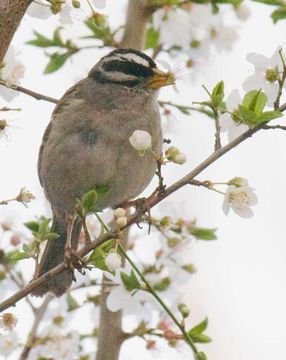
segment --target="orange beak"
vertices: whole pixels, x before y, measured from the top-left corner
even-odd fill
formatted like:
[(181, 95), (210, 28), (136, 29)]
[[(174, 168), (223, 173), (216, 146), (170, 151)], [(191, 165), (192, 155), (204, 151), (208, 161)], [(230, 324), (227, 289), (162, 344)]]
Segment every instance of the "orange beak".
[(161, 87), (175, 84), (176, 79), (174, 74), (171, 72), (170, 71), (166, 72), (166, 73), (158, 69), (154, 69), (153, 71), (154, 73), (147, 81), (145, 85), (148, 88), (154, 89), (155, 90), (161, 88)]

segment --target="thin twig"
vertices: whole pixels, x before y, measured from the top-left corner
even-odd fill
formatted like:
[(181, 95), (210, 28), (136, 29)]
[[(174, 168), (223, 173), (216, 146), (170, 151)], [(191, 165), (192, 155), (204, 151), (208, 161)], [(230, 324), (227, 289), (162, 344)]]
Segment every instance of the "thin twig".
[(273, 129), (273, 130), (275, 129), (286, 130), (286, 126), (278, 125), (265, 125), (264, 124), (263, 129), (267, 130), (269, 129)]
[(213, 109), (214, 116), (215, 122), (215, 143), (214, 147), (215, 151), (220, 149), (222, 147), (221, 142), (221, 138), (220, 133), (221, 129), (219, 119), (219, 113), (218, 109), (214, 108)]
[(0, 81), (0, 85), (1, 85), (10, 89), (13, 90), (21, 92), (34, 98), (37, 100), (44, 100), (52, 103), (57, 104), (58, 100), (54, 98), (47, 96), (31, 90), (23, 87), (19, 85), (8, 86), (5, 81), (1, 80)]
[(197, 349), (195, 344), (185, 329), (185, 328), (177, 319), (172, 312), (160, 297), (149, 283), (145, 278), (143, 274), (140, 271), (135, 264), (127, 254), (120, 244), (119, 243), (119, 248), (124, 257), (125, 257), (130, 264), (131, 266), (141, 279), (145, 285), (147, 290), (157, 301), (173, 321), (180, 330), (185, 340), (193, 350), (194, 354), (198, 354), (198, 349)]

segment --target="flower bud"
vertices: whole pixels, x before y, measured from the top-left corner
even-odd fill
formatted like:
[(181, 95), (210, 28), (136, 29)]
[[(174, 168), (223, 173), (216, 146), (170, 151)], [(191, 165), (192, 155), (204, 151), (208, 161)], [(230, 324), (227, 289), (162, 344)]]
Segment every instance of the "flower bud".
[(127, 225), (127, 217), (123, 216), (125, 217), (118, 217), (116, 221), (117, 225), (121, 228)]
[(174, 156), (173, 161), (174, 163), (182, 165), (183, 164), (187, 161), (185, 154), (181, 153), (177, 154), (179, 155)]
[(146, 131), (140, 130), (135, 130), (129, 139), (129, 141), (133, 148), (134, 148), (139, 151), (145, 151), (150, 148), (151, 148), (152, 139), (150, 134)]
[(126, 215), (126, 210), (122, 208), (116, 208), (118, 209), (114, 210), (114, 214), (113, 212), (115, 218), (125, 217)]
[(107, 255), (105, 259), (105, 263), (109, 271), (113, 272), (120, 268), (122, 260), (120, 255), (117, 253), (112, 252)]
[(178, 306), (178, 310), (179, 310), (181, 314), (184, 319), (188, 317), (190, 313), (190, 310), (189, 309), (185, 304), (181, 303)]

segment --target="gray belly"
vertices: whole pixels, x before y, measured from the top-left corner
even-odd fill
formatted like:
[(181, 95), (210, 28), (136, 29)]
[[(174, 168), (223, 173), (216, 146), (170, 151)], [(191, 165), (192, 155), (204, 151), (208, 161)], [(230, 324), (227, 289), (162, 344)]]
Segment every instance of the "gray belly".
[(135, 129), (147, 130), (152, 136), (152, 147), (159, 157), (161, 153), (162, 139), (160, 121), (158, 115), (151, 123), (143, 122), (126, 126), (124, 131), (117, 128), (113, 130), (109, 128), (109, 132), (93, 134), (88, 138), (89, 143), (84, 140), (81, 133), (72, 134), (63, 141), (61, 137), (51, 136), (44, 149), (41, 170), (41, 176), (46, 195), (53, 206), (65, 211), (71, 211), (77, 198), (81, 198), (83, 194), (99, 185), (109, 185), (109, 191), (99, 202), (97, 206), (101, 209), (118, 206), (123, 202), (140, 194), (150, 182), (156, 170), (156, 162), (152, 154), (148, 151), (142, 156), (129, 144), (129, 137)]

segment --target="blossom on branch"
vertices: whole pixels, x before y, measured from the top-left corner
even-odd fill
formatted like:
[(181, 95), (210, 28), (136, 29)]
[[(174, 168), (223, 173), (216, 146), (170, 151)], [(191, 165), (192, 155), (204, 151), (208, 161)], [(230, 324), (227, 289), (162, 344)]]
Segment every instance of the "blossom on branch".
[(248, 130), (248, 126), (244, 124), (239, 123), (239, 122), (235, 115), (235, 112), (239, 104), (241, 104), (242, 100), (239, 94), (238, 90), (233, 90), (228, 97), (226, 101), (226, 107), (228, 112), (226, 112), (220, 116), (220, 120), (219, 118), (221, 130), (223, 132), (228, 132), (228, 137), (229, 141), (231, 141), (240, 135), (247, 130)]
[[(243, 88), (247, 91), (261, 89), (264, 91), (267, 96), (267, 105), (272, 107), (278, 93), (279, 85), (278, 81), (281, 77), (281, 73), (283, 70), (283, 63), (280, 56), (279, 51), (281, 49), (277, 49), (271, 57), (269, 58), (263, 55), (255, 53), (254, 52), (247, 55), (247, 60), (254, 65), (254, 74), (248, 77), (243, 84)], [(284, 61), (286, 60), (284, 55), (282, 54)], [(284, 82), (284, 88), (286, 85)]]
[(230, 185), (227, 190), (224, 201), (222, 207), (225, 214), (227, 216), (231, 208), (238, 215), (244, 218), (249, 218), (253, 216), (253, 210), (249, 207), (257, 204), (257, 197), (255, 193), (254, 194), (254, 189), (248, 186), (244, 186), (238, 187), (234, 185)]
[[(7, 86), (12, 87), (13, 85), (17, 85), (20, 79), (23, 78), (25, 70), (25, 66), (19, 62), (16, 58), (16, 54), (13, 46), (10, 46), (5, 56), (2, 64), (0, 64), (0, 81), (3, 80)], [(0, 95), (4, 100), (9, 101), (13, 100), (15, 97), (19, 96), (19, 93), (3, 86), (0, 86)]]

